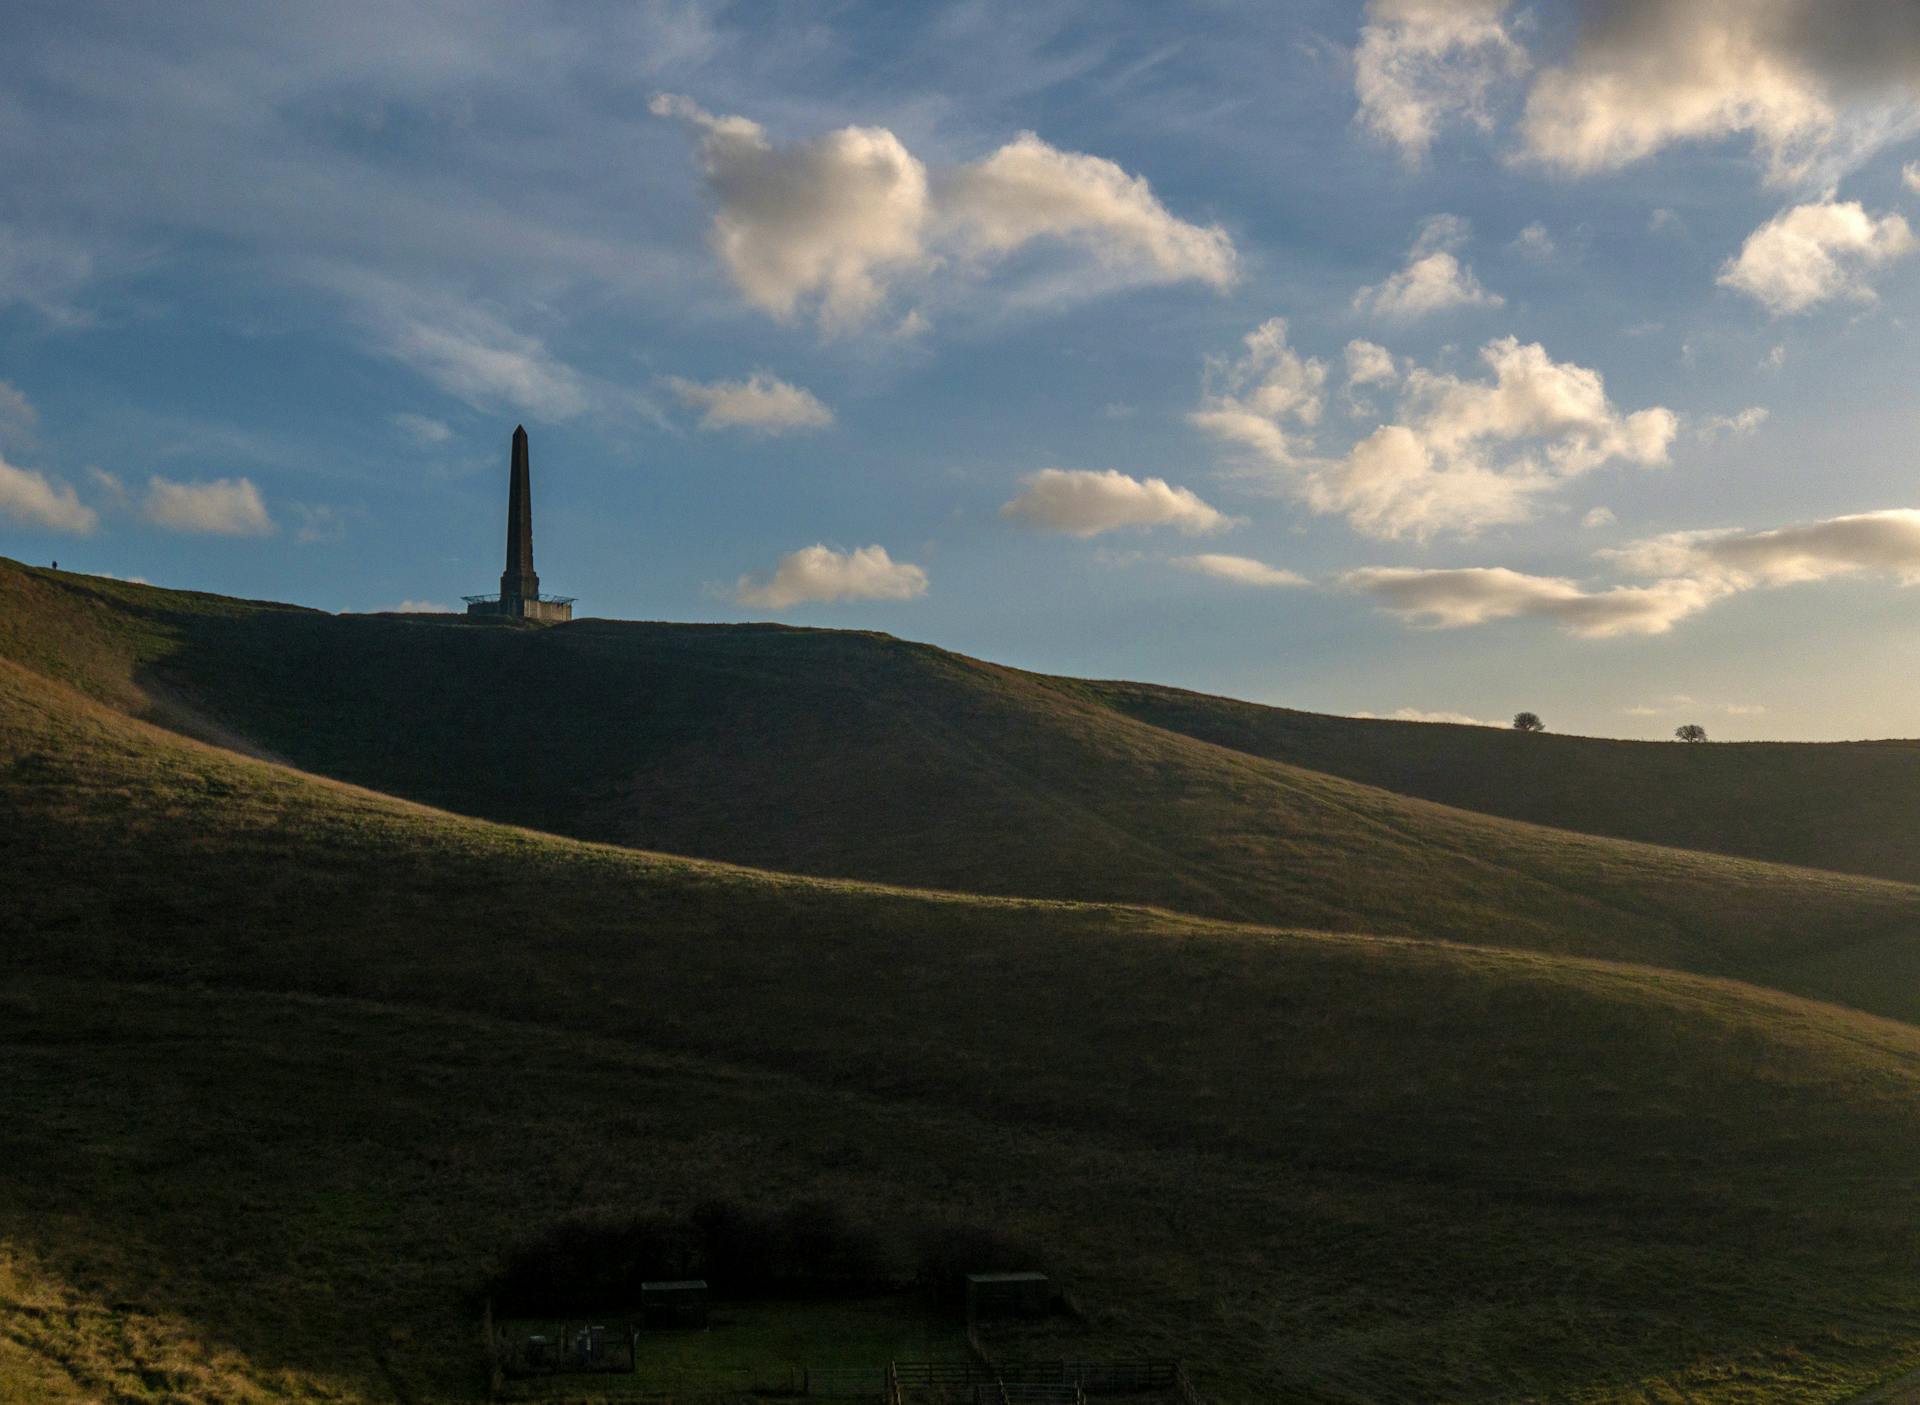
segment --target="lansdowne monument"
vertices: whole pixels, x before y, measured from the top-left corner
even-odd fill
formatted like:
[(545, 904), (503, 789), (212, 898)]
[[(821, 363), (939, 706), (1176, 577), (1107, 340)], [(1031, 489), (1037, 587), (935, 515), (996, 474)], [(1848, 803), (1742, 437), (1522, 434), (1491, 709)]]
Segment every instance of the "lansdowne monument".
[(498, 615), (549, 622), (570, 621), (575, 597), (543, 596), (539, 590), (539, 579), (534, 570), (532, 549), (531, 500), (528, 438), (524, 427), (517, 426), (512, 437), (505, 569), (501, 577), (498, 597), (484, 595), (464, 597), (469, 615)]

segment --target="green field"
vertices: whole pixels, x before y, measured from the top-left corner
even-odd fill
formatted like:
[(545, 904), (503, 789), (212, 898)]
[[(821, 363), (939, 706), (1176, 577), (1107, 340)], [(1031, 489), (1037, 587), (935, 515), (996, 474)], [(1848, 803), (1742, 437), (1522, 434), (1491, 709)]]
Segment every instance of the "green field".
[[(1449, 809), (1199, 741), (1072, 697), (1072, 688), (866, 635), (589, 624), (545, 632), (315, 615), (0, 566), (0, 762), (9, 846), (0, 903), (0, 1400), (447, 1400), (482, 1392), (475, 1294), (500, 1254), (527, 1230), (580, 1210), (678, 1209), (717, 1193), (768, 1206), (823, 1193), (903, 1242), (932, 1218), (999, 1224), (1042, 1246), (1105, 1342), (1183, 1358), (1217, 1401), (1835, 1402), (1920, 1359), (1920, 1029), (1914, 1028), (1920, 893), (1908, 884), (1582, 836)], [(701, 683), (740, 744), (709, 739), (705, 809), (683, 825), (844, 873), (872, 839), (871, 873), (802, 877), (589, 841), (698, 790), (686, 732), (698, 688)], [(467, 710), (504, 665), (465, 651), (522, 649), (526, 680), (578, 665), (610, 691), (546, 701), (550, 755), (516, 768), (431, 723)], [(397, 668), (422, 700), (416, 717), (385, 698)], [(205, 631), (257, 632), (265, 643), (211, 649)], [(595, 751), (609, 758), (601, 787), (575, 787)]]

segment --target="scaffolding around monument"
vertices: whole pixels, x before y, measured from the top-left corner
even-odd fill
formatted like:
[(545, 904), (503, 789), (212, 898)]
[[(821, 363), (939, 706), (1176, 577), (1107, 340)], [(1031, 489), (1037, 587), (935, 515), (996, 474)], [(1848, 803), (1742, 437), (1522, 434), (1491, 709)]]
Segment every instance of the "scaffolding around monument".
[(464, 595), (469, 615), (492, 615), (551, 622), (570, 621), (575, 597), (541, 594), (533, 564), (531, 514), (531, 495), (528, 438), (524, 426), (517, 426), (512, 436), (505, 569), (501, 577), (499, 595)]
[(492, 595), (470, 595), (462, 597), (470, 614), (514, 615), (530, 619), (561, 620), (571, 619), (571, 608), (578, 597), (543, 595), (503, 597)]

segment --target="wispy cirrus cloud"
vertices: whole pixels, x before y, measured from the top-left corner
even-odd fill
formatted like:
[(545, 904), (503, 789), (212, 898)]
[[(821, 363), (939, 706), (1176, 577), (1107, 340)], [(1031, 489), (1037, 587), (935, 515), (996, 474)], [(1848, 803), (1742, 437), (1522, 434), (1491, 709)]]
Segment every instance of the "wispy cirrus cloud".
[(400, 433), (415, 444), (422, 447), (431, 447), (446, 443), (453, 437), (453, 431), (444, 421), (428, 416), (407, 412), (390, 415), (389, 420)]
[(550, 351), (541, 337), (513, 328), (496, 309), (443, 292), (418, 290), (387, 279), (354, 273), (339, 275), (332, 281), (346, 294), (378, 353), (409, 368), (454, 397), (483, 412), (509, 409), (555, 421), (574, 418), (589, 407), (588, 382), (582, 374)]
[(1664, 580), (1648, 586), (1615, 586), (1594, 591), (1566, 578), (1531, 575), (1496, 566), (1446, 569), (1364, 568), (1343, 574), (1341, 584), (1374, 598), (1384, 609), (1413, 624), (1435, 628), (1456, 628), (1516, 617), (1547, 618), (1578, 638), (1597, 638), (1664, 633), (1726, 592), (1704, 582), (1688, 579)]
[(1887, 574), (1904, 586), (1920, 584), (1920, 509), (1891, 509), (1843, 516), (1771, 529), (1724, 529), (1677, 532), (1637, 541), (1602, 553), (1602, 557), (1632, 575), (1688, 575), (1721, 582), (1731, 590), (1817, 581), (1858, 574)]
[(1501, 567), (1428, 568), (1372, 567), (1345, 572), (1336, 583), (1372, 597), (1386, 610), (1413, 625), (1445, 629), (1522, 617), (1548, 620), (1576, 637), (1595, 638), (1661, 634), (1719, 601), (1753, 590), (1848, 577), (1880, 575), (1904, 586), (1920, 585), (1920, 509), (1890, 509), (1768, 529), (1719, 529), (1668, 533), (1595, 553), (1618, 573), (1646, 583), (1589, 586), (1568, 578), (1528, 574)]
[(1187, 570), (1237, 584), (1265, 588), (1301, 588), (1312, 584), (1307, 578), (1291, 570), (1274, 566), (1253, 558), (1219, 553), (1204, 553), (1171, 558), (1173, 564)]

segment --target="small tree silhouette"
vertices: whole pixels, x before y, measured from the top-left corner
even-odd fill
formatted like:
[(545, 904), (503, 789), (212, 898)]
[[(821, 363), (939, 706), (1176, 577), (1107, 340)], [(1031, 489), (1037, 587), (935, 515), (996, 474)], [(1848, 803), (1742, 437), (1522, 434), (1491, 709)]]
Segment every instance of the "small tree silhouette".
[(1696, 724), (1686, 724), (1677, 728), (1674, 734), (1677, 740), (1688, 743), (1698, 743), (1708, 741), (1708, 736), (1704, 727)]
[(1523, 732), (1536, 733), (1545, 731), (1544, 723), (1536, 713), (1529, 711), (1522, 711), (1514, 716), (1512, 723), (1514, 729)]

